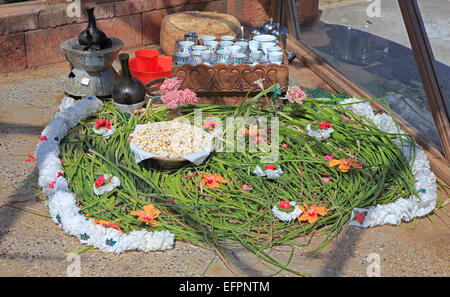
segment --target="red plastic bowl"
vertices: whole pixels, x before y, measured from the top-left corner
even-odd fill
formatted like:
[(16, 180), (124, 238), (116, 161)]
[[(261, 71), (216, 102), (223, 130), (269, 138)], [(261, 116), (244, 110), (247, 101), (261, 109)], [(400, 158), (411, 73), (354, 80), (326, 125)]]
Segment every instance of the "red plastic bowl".
[(171, 67), (167, 72), (167, 67), (161, 66), (158, 65), (158, 70), (163, 70), (161, 71), (150, 72), (142, 71), (137, 68), (137, 62), (136, 58), (131, 58), (129, 61), (129, 67), (132, 75), (138, 79), (143, 83), (146, 84), (151, 81), (158, 78), (170, 77), (171, 75)]
[(154, 72), (158, 71), (158, 59), (159, 53), (157, 50), (153, 49), (141, 49), (135, 52), (136, 62), (136, 69), (143, 72)]

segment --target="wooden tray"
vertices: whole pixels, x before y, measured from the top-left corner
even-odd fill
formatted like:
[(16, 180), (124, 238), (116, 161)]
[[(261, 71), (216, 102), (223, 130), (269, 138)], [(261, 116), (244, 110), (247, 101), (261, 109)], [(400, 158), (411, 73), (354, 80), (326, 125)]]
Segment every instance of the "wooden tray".
[(284, 52), (282, 65), (272, 64), (267, 65), (262, 64), (254, 66), (247, 64), (234, 65), (216, 64), (212, 66), (201, 64), (195, 66), (189, 65), (178, 66), (173, 58), (172, 71), (172, 76), (175, 76), (183, 82), (180, 89), (188, 88), (196, 92), (201, 99), (201, 103), (212, 104), (239, 104), (248, 91), (252, 89), (251, 96), (261, 91), (254, 82), (259, 79), (263, 79), (264, 88), (267, 88), (274, 84), (278, 83), (282, 86), (287, 86), (289, 82), (289, 75), (288, 60), (281, 41), (278, 45), (282, 48), (283, 54)]

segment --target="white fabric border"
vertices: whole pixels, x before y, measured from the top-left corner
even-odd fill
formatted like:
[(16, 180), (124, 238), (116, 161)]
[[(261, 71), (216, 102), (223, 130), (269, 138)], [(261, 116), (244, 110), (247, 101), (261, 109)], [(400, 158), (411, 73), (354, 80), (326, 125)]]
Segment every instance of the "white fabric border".
[[(63, 172), (59, 155), (59, 143), (65, 136), (70, 128), (75, 127), (79, 121), (83, 120), (92, 114), (100, 111), (103, 107), (102, 101), (90, 96), (81, 100), (76, 101), (68, 97), (63, 98), (60, 110), (42, 132), (40, 136), (46, 136), (48, 140), (39, 142), (35, 152), (35, 156), (39, 173), (38, 184), (49, 198), (46, 203), (53, 221), (59, 225), (67, 234), (77, 237), (81, 243), (93, 246), (104, 252), (120, 253), (129, 250), (140, 250), (146, 252), (169, 249), (173, 247), (175, 236), (168, 231), (159, 231), (149, 232), (145, 230), (135, 231), (125, 234), (112, 228), (107, 228), (93, 223), (93, 219), (88, 219), (80, 214), (80, 210), (76, 205), (76, 198), (74, 193), (70, 192), (67, 181), (64, 177), (57, 177), (59, 172)], [(52, 189), (48, 187), (51, 181), (56, 181)]]
[[(129, 250), (141, 250), (146, 252), (173, 248), (174, 240), (174, 235), (167, 231), (161, 231), (149, 232), (144, 230), (131, 232), (127, 235), (112, 228), (106, 228), (94, 224), (92, 219), (88, 219), (79, 213), (80, 209), (76, 205), (75, 195), (68, 188), (67, 180), (63, 177), (57, 178), (59, 172), (63, 172), (59, 155), (59, 144), (69, 130), (77, 125), (79, 121), (102, 109), (103, 103), (94, 97), (88, 97), (78, 101), (65, 96), (60, 106), (60, 110), (42, 132), (40, 136), (46, 136), (48, 140), (39, 142), (35, 152), (39, 176), (38, 184), (49, 198), (47, 202), (52, 219), (68, 234), (77, 237), (82, 243), (93, 246), (104, 252), (120, 253)], [(436, 205), (437, 195), (436, 178), (430, 167), (426, 154), (420, 146), (415, 144), (415, 158), (411, 164), (416, 186), (416, 190), (425, 189), (426, 193), (418, 192), (420, 199), (414, 196), (399, 199), (389, 204), (370, 207), (367, 220), (369, 226), (373, 226), (386, 224), (397, 225), (404, 221), (409, 221), (416, 217), (424, 216), (432, 211)], [(355, 113), (368, 119), (383, 131), (389, 133), (405, 133), (399, 129), (390, 116), (386, 114), (374, 115), (372, 108), (368, 102), (357, 103), (364, 100), (353, 98), (343, 100), (341, 104), (353, 104), (343, 106)], [(396, 143), (409, 161), (411, 147), (397, 139)], [(49, 188), (50, 181), (56, 181), (53, 188)], [(114, 241), (113, 246), (107, 244)]]
[[(436, 177), (430, 169), (429, 161), (425, 153), (421, 147), (415, 143), (415, 159), (410, 162), (412, 148), (407, 141), (403, 142), (399, 139), (394, 141), (410, 164), (412, 168), (412, 173), (414, 177), (416, 190), (425, 189), (425, 193), (418, 192), (419, 199), (413, 195), (407, 198), (400, 198), (394, 202), (389, 204), (372, 206), (368, 210), (367, 225), (370, 227), (387, 224), (394, 225), (398, 225), (403, 221), (410, 222), (413, 218), (424, 216), (431, 212), (436, 207), (437, 193)], [(371, 121), (381, 130), (388, 133), (405, 134), (405, 132), (398, 127), (389, 114), (383, 114), (375, 115), (369, 102), (357, 103), (365, 100), (354, 98), (342, 100), (340, 104), (345, 104), (354, 103), (343, 107)]]

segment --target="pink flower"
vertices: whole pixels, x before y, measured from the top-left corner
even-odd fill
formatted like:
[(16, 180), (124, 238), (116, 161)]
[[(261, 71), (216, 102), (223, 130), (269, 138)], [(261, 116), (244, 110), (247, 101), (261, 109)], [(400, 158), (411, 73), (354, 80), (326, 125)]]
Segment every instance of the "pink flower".
[(161, 100), (168, 108), (173, 109), (177, 109), (180, 102), (180, 98), (181, 96), (180, 91), (176, 90), (171, 90), (173, 91), (169, 91), (162, 96), (161, 95)]
[(326, 183), (328, 183), (330, 180), (330, 178), (324, 177), (322, 177), (322, 180)]
[(170, 204), (174, 204), (174, 200), (173, 199), (169, 197), (168, 200), (168, 201)]
[(287, 143), (283, 143), (283, 145), (282, 143), (283, 147), (288, 148), (289, 147)]
[(298, 86), (289, 86), (286, 95), (286, 97), (290, 103), (302, 104), (304, 99), (306, 99), (306, 93)]
[(46, 136), (44, 135), (45, 136), (40, 136), (39, 141), (39, 142), (43, 141), (47, 141), (48, 140)]
[(178, 90), (181, 85), (182, 85), (182, 81), (177, 78), (178, 77), (174, 77), (172, 78), (167, 78), (162, 84), (160, 88), (160, 90), (164, 92), (165, 93)]
[(182, 96), (183, 100), (182, 103), (193, 104), (199, 103), (198, 102), (198, 97), (196, 93), (189, 89), (184, 89), (182, 92)]
[(246, 184), (244, 184), (240, 186), (243, 190), (248, 191), (250, 190), (250, 187)]
[(194, 104), (198, 102), (198, 98), (195, 92), (192, 91), (188, 89), (184, 89), (186, 90), (175, 90), (169, 91), (162, 96), (161, 95), (161, 100), (168, 108), (173, 109), (177, 109), (179, 105), (180, 106), (186, 103), (190, 104)]
[(215, 129), (216, 125), (215, 121), (213, 120), (205, 120), (204, 124), (204, 128), (207, 129), (209, 130), (207, 131), (211, 131)]
[(332, 155), (325, 155), (324, 158), (329, 161), (333, 160), (334, 158), (335, 157), (331, 154)]

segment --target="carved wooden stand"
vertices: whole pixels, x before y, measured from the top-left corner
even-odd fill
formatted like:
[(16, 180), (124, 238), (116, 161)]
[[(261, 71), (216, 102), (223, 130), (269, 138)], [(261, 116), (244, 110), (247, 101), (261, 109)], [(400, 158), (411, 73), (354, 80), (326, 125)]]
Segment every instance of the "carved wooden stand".
[[(274, 84), (278, 83), (282, 86), (287, 86), (289, 82), (289, 76), (288, 61), (283, 48), (284, 55), (282, 65), (272, 64), (267, 65), (261, 64), (254, 66), (247, 64), (234, 65), (216, 64), (212, 66), (201, 64), (195, 66), (189, 65), (177, 66), (174, 59), (172, 67), (172, 76), (175, 76), (183, 82), (180, 89), (188, 88), (196, 92), (200, 99), (200, 103), (207, 104), (239, 104), (251, 89), (249, 96), (257, 94), (261, 91), (254, 82), (259, 79), (264, 79), (263, 84), (266, 89)], [(282, 47), (281, 42), (278, 46)]]

